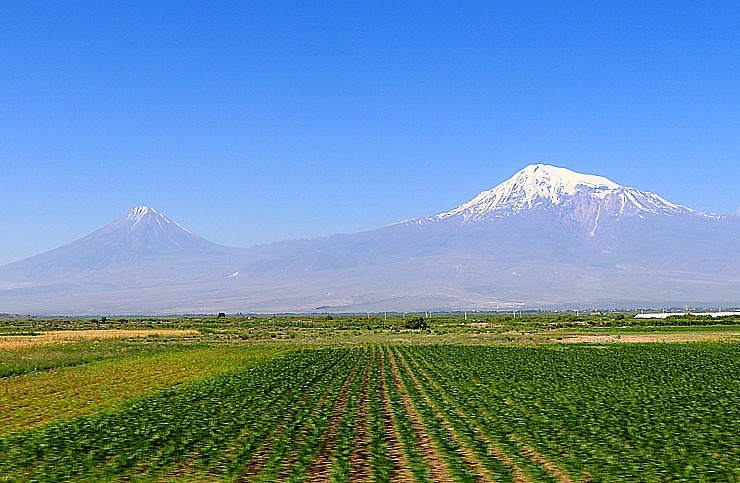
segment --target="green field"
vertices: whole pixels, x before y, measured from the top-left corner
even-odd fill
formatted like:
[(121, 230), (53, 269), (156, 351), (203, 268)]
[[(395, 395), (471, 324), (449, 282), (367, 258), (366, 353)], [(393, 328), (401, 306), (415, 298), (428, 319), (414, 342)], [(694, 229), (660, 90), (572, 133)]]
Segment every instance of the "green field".
[[(0, 379), (0, 481), (632, 481), (736, 481), (740, 476), (740, 344), (733, 324), (687, 330), (685, 325), (631, 328), (606, 326), (561, 327), (533, 315), (527, 327), (520, 321), (467, 321), (452, 316), (438, 319), (422, 330), (404, 330), (402, 320), (334, 319), (126, 321), (128, 329), (149, 324), (199, 330), (199, 336), (146, 336), (98, 341), (92, 331), (85, 340), (1, 350), (7, 376)], [(13, 322), (19, 338), (32, 329), (40, 333), (57, 326), (49, 321)], [(646, 334), (657, 339), (668, 336), (693, 342), (642, 342)], [(67, 330), (89, 330), (90, 321), (69, 321)], [(613, 342), (559, 342), (597, 335)], [(617, 343), (633, 336), (636, 343)]]

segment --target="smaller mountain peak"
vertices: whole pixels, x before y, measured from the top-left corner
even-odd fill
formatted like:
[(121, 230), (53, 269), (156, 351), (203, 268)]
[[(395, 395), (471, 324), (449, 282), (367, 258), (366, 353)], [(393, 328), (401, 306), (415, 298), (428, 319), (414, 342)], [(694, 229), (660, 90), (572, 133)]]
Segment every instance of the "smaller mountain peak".
[(111, 223), (90, 235), (98, 241), (102, 239), (104, 244), (113, 243), (123, 243), (137, 249), (142, 249), (146, 252), (165, 252), (171, 249), (178, 250), (180, 246), (205, 246), (210, 244), (155, 209), (145, 205), (140, 205), (133, 208), (125, 215), (115, 220)]
[(127, 217), (133, 220), (140, 219), (146, 216), (151, 214), (156, 215), (160, 214), (154, 209), (150, 207), (144, 205), (140, 205), (133, 208), (128, 212)]

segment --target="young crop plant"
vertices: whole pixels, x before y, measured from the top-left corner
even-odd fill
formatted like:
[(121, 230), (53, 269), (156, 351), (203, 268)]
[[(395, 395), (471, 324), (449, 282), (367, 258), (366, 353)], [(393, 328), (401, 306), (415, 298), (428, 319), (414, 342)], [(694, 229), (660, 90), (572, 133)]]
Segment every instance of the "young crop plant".
[(368, 354), (371, 352), (367, 350), (349, 386), (345, 396), (343, 414), (335, 414), (335, 417), (340, 417), (332, 457), (332, 470), (330, 476), (331, 482), (345, 482), (350, 481), (350, 458), (355, 441), (355, 437), (360, 429), (358, 426), (364, 423), (358, 416), (360, 402), (360, 394), (364, 379), (364, 375), (373, 363), (373, 356)]
[(376, 354), (375, 363), (371, 365), (370, 373), (368, 382), (367, 397), (369, 408), (369, 426), (371, 435), (370, 450), (371, 464), (375, 483), (388, 483), (392, 481), (394, 466), (393, 462), (388, 455), (389, 447), (387, 435), (395, 430), (391, 427), (386, 429), (386, 419), (384, 413), (383, 401), (385, 396), (384, 389), (381, 385), (381, 375), (382, 353), (380, 347), (373, 347)]
[[(272, 443), (294, 420), (298, 409), (302, 407), (313, 407), (322, 398), (326, 396), (325, 388), (332, 387), (341, 379), (348, 361), (347, 356), (333, 352), (329, 366), (302, 367), (294, 373), (280, 375), (272, 379), (268, 386), (254, 396), (254, 412), (241, 436), (231, 444), (235, 449), (236, 455), (233, 459), (227, 455), (223, 464), (228, 468), (228, 474), (234, 477), (242, 475), (246, 472), (257, 473), (267, 454), (274, 449)], [(277, 399), (271, 401), (263, 395), (275, 392)], [(255, 464), (255, 457), (259, 460)]]
[[(509, 457), (504, 456), (483, 431), (479, 414), (466, 408), (440, 384), (438, 378), (432, 375), (426, 366), (416, 360), (411, 350), (400, 348), (400, 352), (413, 370), (425, 396), (443, 416), (446, 423), (452, 427), (456, 435), (473, 451), (475, 463), (484, 467), (482, 476), (486, 479), (498, 481), (512, 481), (514, 477), (514, 468), (520, 471)], [(504, 463), (502, 459), (507, 459), (508, 465)], [(453, 386), (452, 391), (457, 392)]]
[(383, 347), (382, 354), (383, 360), (388, 362), (384, 364), (384, 377), (387, 394), (392, 410), (394, 425), (399, 435), (410, 470), (417, 481), (422, 482), (426, 482), (430, 481), (430, 470), (420, 450), (421, 446), (419, 436), (416, 431), (407, 411), (402, 398), (399, 394), (398, 389), (390, 361), (391, 353), (389, 347)]
[(432, 439), (440, 449), (446, 463), (456, 481), (471, 482), (477, 480), (477, 476), (468, 466), (463, 456), (461, 447), (455, 436), (444, 426), (442, 416), (424, 395), (406, 362), (397, 350), (393, 350), (398, 361), (399, 371), (404, 384), (404, 388), (416, 409), (422, 417), (425, 427)]
[[(514, 461), (528, 472), (543, 467), (551, 478), (566, 474), (603, 481), (621, 478), (660, 481), (712, 474), (735, 479), (738, 457), (738, 436), (731, 421), (738, 421), (738, 406), (728, 403), (736, 398), (738, 354), (738, 346), (734, 344), (640, 344), (603, 347), (586, 346), (556, 347), (421, 347), (413, 349), (416, 358), (446, 392), (471, 409), (465, 411), (472, 423), (478, 424)], [(482, 416), (476, 423), (475, 410)]]
[[(256, 477), (257, 481), (272, 481), (283, 480), (298, 481), (302, 480), (308, 468), (308, 463), (313, 461), (320, 447), (319, 442), (326, 437), (326, 431), (330, 424), (333, 417), (343, 411), (337, 409), (342, 403), (342, 396), (357, 377), (357, 371), (366, 357), (365, 351), (357, 349), (344, 350), (346, 363), (342, 368), (341, 376), (334, 379), (326, 396), (320, 399), (318, 405), (313, 410), (293, 411), (293, 419), (286, 432), (279, 438), (266, 466)], [(287, 448), (292, 451), (286, 453)]]

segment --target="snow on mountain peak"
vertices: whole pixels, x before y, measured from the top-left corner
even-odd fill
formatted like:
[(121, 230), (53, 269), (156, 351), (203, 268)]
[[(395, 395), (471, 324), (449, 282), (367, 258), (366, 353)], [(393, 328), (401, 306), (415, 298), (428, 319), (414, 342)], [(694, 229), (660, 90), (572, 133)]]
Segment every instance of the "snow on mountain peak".
[(689, 209), (669, 202), (655, 194), (622, 186), (602, 176), (578, 173), (568, 169), (544, 164), (533, 164), (525, 167), (509, 179), (490, 190), (484, 191), (468, 202), (450, 211), (436, 215), (430, 219), (439, 220), (454, 216), (460, 216), (465, 220), (474, 220), (511, 215), (540, 208), (578, 206), (582, 212), (584, 203), (594, 209), (608, 211), (618, 214), (628, 211), (668, 214), (692, 211)]
[(535, 192), (540, 194), (553, 193), (575, 194), (580, 187), (599, 189), (615, 189), (621, 186), (602, 176), (577, 173), (565, 168), (542, 164), (533, 164), (527, 166), (512, 177), (509, 181), (523, 186), (528, 193)]
[(144, 205), (140, 205), (133, 208), (128, 212), (127, 217), (132, 220), (138, 220), (148, 215), (159, 215), (159, 213), (154, 209)]
[(131, 228), (135, 228), (139, 225), (145, 226), (150, 225), (156, 225), (159, 227), (163, 227), (167, 225), (181, 229), (189, 234), (193, 234), (181, 225), (173, 221), (153, 208), (144, 205), (140, 205), (131, 209), (126, 216), (132, 223)]

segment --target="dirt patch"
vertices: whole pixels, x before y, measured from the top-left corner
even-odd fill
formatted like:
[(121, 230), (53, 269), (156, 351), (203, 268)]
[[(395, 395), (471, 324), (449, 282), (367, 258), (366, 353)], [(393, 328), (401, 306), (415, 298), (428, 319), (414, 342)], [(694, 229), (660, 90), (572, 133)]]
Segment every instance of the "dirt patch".
[(200, 334), (200, 332), (193, 330), (167, 329), (114, 329), (110, 330), (99, 330), (59, 331), (47, 332), (37, 336), (0, 336), (0, 350), (5, 350), (18, 349), (36, 346), (60, 344), (68, 343), (81, 340), (104, 339), (130, 338), (155, 336), (164, 337), (186, 337)]
[(503, 327), (503, 324), (495, 323), (477, 322), (473, 322), (466, 325), (470, 326), (468, 327), (485, 328), (499, 328)]
[(695, 332), (693, 333), (663, 333), (649, 334), (599, 335), (587, 335), (567, 336), (556, 342), (563, 343), (637, 343), (660, 342), (687, 342), (710, 341), (717, 341), (740, 338), (740, 332), (715, 332), (699, 333)]

